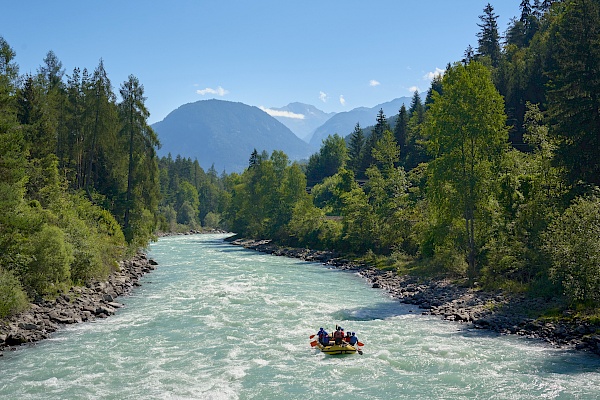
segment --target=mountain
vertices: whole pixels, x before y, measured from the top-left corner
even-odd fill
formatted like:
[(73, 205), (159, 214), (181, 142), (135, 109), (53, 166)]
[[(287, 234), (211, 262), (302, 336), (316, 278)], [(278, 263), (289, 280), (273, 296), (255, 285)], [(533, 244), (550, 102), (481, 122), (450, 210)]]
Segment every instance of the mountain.
[(164, 156), (170, 152), (174, 158), (178, 153), (181, 157), (196, 159), (205, 170), (214, 165), (217, 171), (242, 172), (248, 165), (248, 161), (254, 148), (261, 152), (265, 149), (269, 154), (274, 150), (282, 150), (293, 160), (307, 158), (316, 150), (300, 139), (284, 125), (258, 108), (241, 103), (216, 100), (203, 100), (183, 105), (170, 113), (164, 120), (151, 125), (158, 135), (162, 145), (158, 155)]
[(348, 135), (353, 132), (357, 122), (363, 127), (371, 126), (376, 124), (376, 118), (380, 109), (383, 109), (385, 115), (388, 119), (392, 116), (397, 114), (403, 104), (408, 108), (413, 97), (400, 97), (389, 102), (383, 103), (371, 108), (361, 107), (345, 112), (338, 113), (333, 116), (317, 129), (315, 131), (309, 142), (313, 147), (320, 148), (322, 142), (328, 135), (332, 135), (336, 133), (343, 137)]
[(332, 117), (336, 113), (326, 113), (311, 105), (295, 102), (280, 108), (272, 108), (268, 110), (264, 110), (286, 126), (302, 140), (309, 142), (310, 138), (314, 131)]

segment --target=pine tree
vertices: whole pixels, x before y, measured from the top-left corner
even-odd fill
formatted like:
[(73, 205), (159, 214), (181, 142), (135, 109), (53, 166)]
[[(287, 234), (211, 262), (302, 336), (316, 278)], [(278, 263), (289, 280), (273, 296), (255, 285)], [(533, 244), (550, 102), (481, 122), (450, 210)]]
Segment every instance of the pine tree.
[(383, 133), (387, 130), (391, 130), (386, 117), (382, 109), (380, 109), (377, 115), (376, 120), (376, 124), (373, 129), (370, 135), (366, 140), (365, 149), (363, 159), (363, 164), (362, 169), (366, 171), (367, 168), (375, 163), (375, 160), (372, 154), (372, 151), (379, 140), (383, 137)]
[(464, 53), (462, 61), (465, 65), (471, 62), (475, 57), (475, 55), (474, 50), (470, 44), (467, 47), (467, 48)]
[(551, 28), (553, 36), (552, 50), (553, 66), (547, 73), (550, 78), (548, 98), (549, 113), (552, 120), (552, 134), (561, 141), (556, 156), (560, 164), (566, 168), (569, 182), (575, 186), (581, 182), (600, 185), (600, 11), (600, 4), (593, 0), (573, 0), (566, 3), (566, 8), (564, 13)]
[(117, 134), (119, 127), (118, 117), (116, 105), (116, 97), (104, 66), (103, 60), (101, 58), (98, 64), (85, 88), (86, 107), (89, 114), (89, 123), (90, 123), (88, 139), (86, 142), (85, 163), (84, 189), (90, 200), (92, 199), (92, 188), (99, 189), (99, 168), (100, 170), (99, 160), (102, 150), (107, 154), (111, 153), (110, 147), (114, 145), (117, 141)]
[(348, 168), (357, 176), (361, 176), (365, 173), (361, 170), (362, 164), (362, 160), (364, 153), (365, 139), (363, 131), (358, 122), (350, 136), (348, 147), (348, 153), (349, 157), (348, 164)]
[(400, 155), (404, 151), (406, 144), (408, 124), (408, 113), (406, 108), (404, 104), (400, 108), (394, 131), (394, 136), (399, 147)]
[[(131, 75), (121, 86), (120, 91), (122, 99), (120, 106), (121, 116), (123, 127), (121, 132), (127, 140), (128, 150), (128, 160), (127, 187), (125, 197), (123, 225), (123, 230), (127, 241), (131, 243), (136, 235), (143, 242), (147, 241), (154, 228), (153, 221), (147, 221), (148, 213), (157, 209), (158, 191), (158, 169), (155, 149), (159, 144), (157, 136), (147, 122), (149, 113), (145, 105), (144, 87), (135, 76)], [(133, 218), (138, 224), (132, 225)]]
[(477, 34), (478, 38), (478, 52), (480, 56), (489, 57), (492, 65), (497, 66), (500, 60), (500, 49), (499, 36), (497, 22), (498, 16), (494, 14), (494, 8), (488, 3), (484, 9), (484, 14), (480, 16), (481, 24), (477, 24), (482, 30)]

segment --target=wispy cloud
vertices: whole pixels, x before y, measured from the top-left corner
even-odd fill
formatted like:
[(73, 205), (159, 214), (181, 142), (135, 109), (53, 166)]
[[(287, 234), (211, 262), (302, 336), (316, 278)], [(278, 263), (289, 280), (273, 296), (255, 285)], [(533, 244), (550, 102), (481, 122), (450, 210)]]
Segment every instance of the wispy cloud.
[(275, 110), (263, 107), (264, 106), (259, 106), (260, 109), (265, 112), (271, 116), (276, 117), (281, 117), (295, 119), (305, 119), (305, 115), (291, 112), (289, 111)]
[(320, 91), (319, 95), (319, 99), (323, 102), (326, 102), (327, 100), (327, 94), (325, 92), (321, 91)]
[(445, 70), (436, 67), (435, 71), (428, 72), (428, 73), (423, 76), (423, 79), (426, 80), (430, 81), (434, 79), (434, 77), (438, 76), (439, 75), (443, 75), (445, 72)]
[(205, 96), (203, 95), (212, 94), (217, 95), (222, 97), (229, 93), (229, 91), (225, 89), (220, 86), (219, 86), (215, 89), (211, 88), (207, 88), (200, 90), (196, 90), (196, 93)]
[(345, 106), (346, 102), (346, 101), (343, 95), (340, 95), (339, 97), (339, 101), (342, 106)]
[(381, 85), (380, 84), (380, 82), (376, 80), (370, 80), (369, 82), (369, 86), (373, 87)]
[(420, 89), (416, 86), (412, 86), (408, 88), (409, 92), (414, 93), (415, 91), (419, 91), (420, 93)]

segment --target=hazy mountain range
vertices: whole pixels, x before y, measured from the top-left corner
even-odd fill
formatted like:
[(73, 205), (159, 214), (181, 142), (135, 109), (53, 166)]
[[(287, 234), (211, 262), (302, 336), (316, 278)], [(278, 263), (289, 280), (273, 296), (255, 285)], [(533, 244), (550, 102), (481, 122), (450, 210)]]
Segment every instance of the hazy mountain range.
[(336, 114), (334, 113), (326, 113), (311, 105), (295, 102), (280, 108), (262, 109), (271, 115), (286, 126), (300, 138), (308, 143), (316, 129), (323, 125), (328, 120)]
[(250, 155), (255, 148), (260, 152), (266, 150), (269, 154), (274, 150), (282, 150), (293, 160), (306, 159), (320, 148), (323, 139), (336, 133), (345, 137), (353, 131), (357, 122), (364, 128), (375, 124), (377, 114), (381, 108), (388, 118), (397, 114), (402, 104), (409, 106), (411, 97), (402, 97), (370, 108), (362, 107), (339, 113), (326, 113), (311, 105), (300, 103), (291, 103), (284, 107), (267, 109), (251, 106), (241, 103), (218, 100), (203, 100), (183, 105), (170, 113), (163, 120), (151, 125), (158, 134), (162, 145), (158, 152), (162, 157), (170, 153), (174, 158), (177, 154), (187, 158), (197, 159), (203, 168), (207, 169), (214, 165), (217, 171), (242, 172), (247, 166)]
[(336, 133), (343, 137), (352, 133), (357, 123), (362, 127), (372, 126), (376, 124), (376, 118), (380, 109), (383, 109), (385, 116), (389, 118), (394, 115), (398, 114), (400, 109), (403, 104), (408, 108), (413, 97), (401, 97), (388, 102), (377, 105), (371, 108), (363, 107), (356, 108), (350, 111), (337, 113), (329, 119), (322, 125), (316, 129), (310, 139), (309, 143), (315, 147), (320, 148), (322, 142), (328, 135), (332, 135)]

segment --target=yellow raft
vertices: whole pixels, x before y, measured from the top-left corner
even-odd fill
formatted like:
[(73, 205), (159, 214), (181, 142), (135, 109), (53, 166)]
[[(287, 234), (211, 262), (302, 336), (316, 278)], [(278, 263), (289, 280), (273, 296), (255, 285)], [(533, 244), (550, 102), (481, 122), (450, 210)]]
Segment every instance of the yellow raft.
[(357, 348), (347, 343), (342, 343), (344, 344), (338, 345), (334, 344), (326, 346), (323, 345), (317, 341), (316, 345), (323, 353), (331, 355), (348, 354), (353, 354), (357, 352)]

